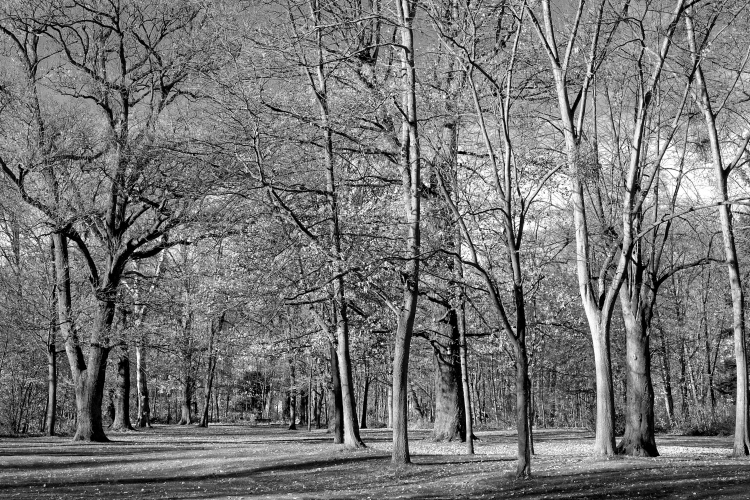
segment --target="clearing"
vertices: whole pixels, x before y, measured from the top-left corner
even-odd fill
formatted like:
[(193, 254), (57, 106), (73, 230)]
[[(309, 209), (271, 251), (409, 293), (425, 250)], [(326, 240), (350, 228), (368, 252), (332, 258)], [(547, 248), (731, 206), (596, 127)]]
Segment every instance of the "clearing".
[(390, 467), (390, 430), (362, 430), (362, 436), (369, 448), (350, 452), (333, 443), (325, 430), (292, 431), (272, 426), (213, 425), (207, 428), (156, 425), (152, 430), (110, 434), (111, 444), (77, 444), (64, 437), (0, 438), (0, 498), (67, 499), (81, 498), (132, 499), (284, 498), (508, 498), (558, 499), (631, 498), (750, 498), (750, 460), (730, 458), (732, 437), (657, 436), (661, 457), (653, 459), (619, 457), (611, 460), (594, 460), (588, 457), (594, 441), (591, 433), (580, 429), (535, 430), (535, 456), (532, 461), (533, 480), (515, 480), (515, 434), (507, 431), (477, 432), (476, 456), (463, 455), (463, 443), (431, 443), (428, 430), (410, 430), (410, 444), (414, 465), (399, 469)]

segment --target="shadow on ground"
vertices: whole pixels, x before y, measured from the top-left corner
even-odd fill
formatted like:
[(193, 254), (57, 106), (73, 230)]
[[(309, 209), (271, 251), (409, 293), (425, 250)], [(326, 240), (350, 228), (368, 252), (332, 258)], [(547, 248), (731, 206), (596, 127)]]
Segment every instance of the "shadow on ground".
[(658, 441), (686, 447), (685, 456), (653, 459), (623, 458), (598, 462), (582, 456), (570, 456), (570, 449), (590, 441), (590, 433), (576, 430), (545, 430), (536, 434), (536, 443), (545, 453), (532, 460), (533, 479), (515, 480), (515, 435), (507, 432), (482, 432), (478, 437), (501, 451), (494, 454), (462, 455), (463, 446), (459, 443), (440, 444), (441, 453), (429, 441), (429, 430), (411, 430), (413, 466), (392, 468), (388, 451), (391, 431), (382, 429), (363, 431), (364, 440), (372, 445), (368, 449), (351, 451), (330, 443), (331, 437), (323, 431), (288, 431), (280, 427), (214, 426), (204, 429), (192, 427), (158, 426), (144, 432), (113, 434), (114, 442), (99, 444), (73, 443), (63, 438), (0, 439), (0, 498), (108, 498), (166, 499), (171, 498), (520, 498), (548, 499), (651, 498), (750, 498), (750, 460), (690, 455), (690, 449), (727, 448), (727, 438), (667, 437)]

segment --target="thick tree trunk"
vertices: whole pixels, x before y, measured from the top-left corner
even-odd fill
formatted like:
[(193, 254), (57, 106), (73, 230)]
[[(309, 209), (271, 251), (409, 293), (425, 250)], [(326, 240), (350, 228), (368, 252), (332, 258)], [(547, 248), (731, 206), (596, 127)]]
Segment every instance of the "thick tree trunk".
[[(77, 419), (76, 432), (73, 438), (74, 441), (98, 441), (103, 442), (108, 441), (103, 429), (101, 408), (103, 402), (104, 386), (107, 360), (109, 353), (109, 348), (98, 346), (90, 346), (86, 369), (78, 371), (73, 377), (76, 397)], [(112, 304), (112, 311), (115, 305)]]
[(115, 416), (111, 426), (112, 430), (118, 431), (133, 430), (130, 420), (130, 359), (126, 346), (121, 346), (117, 366), (117, 375), (115, 384)]
[(67, 238), (58, 232), (53, 235), (55, 250), (55, 266), (57, 278), (57, 305), (60, 330), (64, 339), (76, 397), (76, 430), (73, 441), (108, 441), (103, 429), (101, 408), (103, 401), (103, 393), (109, 347), (106, 347), (107, 337), (113, 321), (115, 305), (114, 300), (105, 299), (99, 301), (94, 327), (91, 335), (88, 355), (85, 359), (79, 342), (78, 333), (72, 320), (68, 248)]
[[(626, 407), (625, 412), (626, 424), (623, 438), (617, 447), (617, 453), (638, 456), (654, 457), (659, 456), (654, 438), (654, 395), (651, 377), (649, 339), (646, 330), (645, 322), (633, 315), (631, 307), (623, 305), (623, 316), (626, 333), (626, 362), (627, 372)], [(625, 291), (627, 287), (623, 286), (621, 293), (621, 300), (629, 300)], [(642, 296), (640, 300), (649, 300)]]
[(180, 419), (177, 425), (189, 425), (193, 422), (191, 409), (193, 397), (193, 386), (194, 382), (192, 377), (189, 372), (189, 368), (183, 367), (183, 372), (181, 377), (180, 406)]
[[(465, 419), (463, 411), (463, 389), (461, 380), (461, 367), (459, 353), (459, 336), (457, 315), (455, 309), (447, 309), (440, 321), (439, 331), (443, 332), (437, 345), (433, 345), (436, 364), (435, 383), (435, 409), (436, 415), (431, 438), (436, 441), (452, 441), (456, 439), (465, 440)], [(444, 348), (439, 345), (443, 342), (447, 343)]]

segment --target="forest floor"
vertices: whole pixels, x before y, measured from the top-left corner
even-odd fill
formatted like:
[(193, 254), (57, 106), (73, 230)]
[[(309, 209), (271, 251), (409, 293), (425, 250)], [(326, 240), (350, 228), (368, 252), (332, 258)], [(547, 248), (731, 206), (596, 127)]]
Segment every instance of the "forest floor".
[(617, 458), (605, 461), (588, 458), (593, 445), (592, 433), (576, 429), (536, 430), (531, 480), (515, 480), (515, 433), (506, 431), (477, 432), (476, 456), (463, 455), (463, 443), (431, 443), (428, 430), (410, 430), (411, 466), (394, 469), (390, 464), (390, 431), (385, 429), (361, 431), (368, 448), (351, 452), (333, 444), (325, 430), (293, 431), (273, 426), (212, 425), (209, 429), (159, 425), (144, 431), (109, 434), (113, 442), (100, 444), (76, 444), (68, 438), (0, 438), (0, 498), (87, 499), (329, 498), (528, 498), (532, 499), (719, 498), (750, 499), (750, 459), (730, 459), (732, 440), (728, 437), (657, 436), (661, 458)]

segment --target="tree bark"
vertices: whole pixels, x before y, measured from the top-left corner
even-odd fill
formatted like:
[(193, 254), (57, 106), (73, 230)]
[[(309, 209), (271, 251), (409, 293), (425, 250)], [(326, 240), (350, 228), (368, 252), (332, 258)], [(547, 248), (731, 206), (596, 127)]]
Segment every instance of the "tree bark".
[(330, 424), (334, 439), (334, 444), (342, 444), (344, 441), (344, 430), (343, 413), (341, 389), (338, 365), (338, 358), (336, 349), (333, 343), (330, 345), (331, 379), (331, 387), (333, 406), (333, 417), (330, 422)]
[(117, 375), (115, 383), (115, 396), (114, 400), (115, 406), (115, 416), (111, 426), (111, 430), (120, 431), (133, 430), (130, 420), (130, 360), (128, 351), (126, 346), (123, 345), (119, 347), (120, 352), (117, 365)]
[(189, 425), (193, 422), (191, 410), (193, 395), (193, 378), (187, 371), (183, 371), (181, 380), (180, 419), (177, 425)]
[(736, 247), (731, 206), (725, 202), (729, 201), (728, 188), (728, 176), (745, 151), (747, 141), (742, 147), (735, 161), (725, 167), (722, 155), (722, 147), (719, 140), (715, 114), (713, 110), (696, 45), (693, 21), (693, 11), (691, 7), (685, 19), (691, 53), (696, 68), (695, 79), (699, 96), (696, 101), (703, 114), (711, 150), (711, 157), (714, 169), (717, 193), (722, 204), (718, 208), (732, 301), (734, 346), (736, 366), (735, 430), (733, 456), (747, 456), (750, 452), (750, 434), (748, 414), (748, 382), (745, 329), (744, 293), (742, 287), (738, 253)]
[(465, 302), (464, 292), (462, 288), (461, 297), (460, 319), (459, 332), (459, 351), (461, 374), (461, 378), (463, 397), (463, 405), (465, 424), (466, 450), (467, 454), (474, 455), (474, 444), (473, 423), (471, 411), (471, 393), (469, 385), (466, 337)]
[[(326, 196), (330, 217), (330, 233), (335, 256), (333, 281), (336, 322), (336, 345), (342, 397), (344, 444), (349, 448), (358, 448), (364, 446), (359, 434), (350, 357), (348, 312), (345, 294), (345, 270), (343, 266), (341, 237), (333, 144), (329, 113), (327, 83), (323, 53), (322, 30), (316, 29), (318, 57), (316, 68), (317, 85), (310, 70), (306, 68), (314, 96), (318, 105), (322, 125), (326, 171)], [(319, 0), (310, 0), (311, 15), (316, 26), (321, 25)]]
[(367, 421), (368, 399), (368, 394), (371, 380), (367, 374), (365, 374), (362, 398), (362, 409), (360, 421), (360, 429), (367, 429)]
[(466, 439), (463, 393), (460, 358), (459, 353), (460, 336), (456, 311), (449, 307), (439, 321), (440, 325), (439, 330), (443, 332), (439, 339), (448, 345), (442, 346), (439, 342), (435, 342), (433, 346), (437, 369), (435, 375), (435, 409), (436, 415), (431, 438), (436, 441), (452, 441), (459, 438), (462, 442)]
[(50, 320), (48, 337), (47, 341), (48, 391), (45, 421), (44, 427), (46, 435), (50, 436), (54, 436), (56, 432), (57, 390), (57, 366), (56, 333), (58, 328), (57, 301), (57, 274), (54, 263), (55, 261), (55, 254), (54, 239), (51, 239), (50, 247), (52, 260), (52, 284), (50, 306)]
[(403, 114), (401, 145), (401, 163), (402, 185), (407, 224), (406, 251), (406, 267), (403, 273), (403, 300), (398, 316), (393, 363), (393, 435), (392, 464), (403, 465), (410, 463), (410, 456), (408, 442), (408, 425), (407, 402), (409, 352), (416, 314), (418, 293), (420, 249), (421, 244), (420, 227), (421, 182), (420, 175), (421, 164), (416, 102), (416, 79), (414, 57), (414, 45), (412, 24), (416, 10), (416, 3), (410, 0), (397, 0), (399, 28), (402, 42), (401, 59), (403, 74)]
[(225, 312), (222, 312), (218, 318), (214, 318), (211, 322), (210, 328), (208, 348), (208, 360), (204, 385), (205, 391), (203, 408), (201, 418), (199, 423), (199, 427), (207, 427), (209, 418), (209, 410), (211, 403), (212, 388), (217, 360), (217, 355), (215, 347), (215, 337), (222, 332), (225, 319)]
[(108, 441), (103, 429), (101, 412), (107, 359), (110, 352), (105, 343), (113, 321), (115, 304), (113, 299), (105, 298), (99, 301), (94, 325), (91, 336), (88, 356), (86, 360), (80, 345), (77, 331), (72, 319), (68, 249), (67, 237), (58, 232), (53, 235), (55, 246), (55, 264), (57, 276), (58, 318), (61, 332), (65, 341), (65, 346), (71, 371), (76, 398), (76, 430), (73, 441), (95, 441), (104, 442)]
[(528, 360), (526, 349), (525, 342), (518, 342), (515, 344), (516, 384), (516, 416), (518, 459), (517, 462), (516, 477), (523, 478), (527, 478), (531, 476), (531, 440), (529, 426), (529, 393)]
[[(649, 300), (642, 292), (632, 295), (628, 293), (629, 287), (623, 286), (620, 292), (626, 335), (626, 364), (627, 368), (626, 401), (626, 422), (625, 433), (617, 448), (617, 453), (638, 456), (654, 457), (659, 456), (654, 437), (654, 395), (651, 377), (649, 338), (647, 332), (650, 314), (640, 304)], [(634, 284), (639, 288), (640, 284)]]
[(142, 340), (136, 345), (136, 383), (138, 399), (137, 421), (136, 426), (140, 428), (144, 428), (151, 427), (151, 412), (146, 370), (146, 349)]
[(297, 400), (296, 373), (294, 359), (289, 358), (290, 381), (289, 398), (289, 406), (290, 424), (287, 430), (297, 430), (296, 423), (297, 414), (296, 413)]

